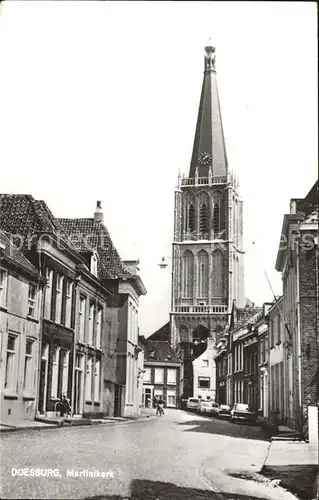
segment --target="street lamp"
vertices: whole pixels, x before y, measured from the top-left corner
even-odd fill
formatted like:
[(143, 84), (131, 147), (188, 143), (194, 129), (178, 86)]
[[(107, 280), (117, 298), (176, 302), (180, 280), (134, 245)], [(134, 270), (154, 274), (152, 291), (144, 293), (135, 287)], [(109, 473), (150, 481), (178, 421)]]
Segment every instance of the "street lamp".
[(158, 265), (161, 269), (165, 269), (168, 265), (165, 260), (165, 257), (162, 257), (161, 261)]

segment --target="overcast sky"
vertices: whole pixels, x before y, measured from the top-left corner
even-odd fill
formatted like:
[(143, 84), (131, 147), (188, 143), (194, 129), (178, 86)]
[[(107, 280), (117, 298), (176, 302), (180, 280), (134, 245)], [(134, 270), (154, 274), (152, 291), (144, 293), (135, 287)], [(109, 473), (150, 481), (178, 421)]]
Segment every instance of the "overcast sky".
[(107, 226), (122, 259), (139, 258), (142, 277), (149, 293), (140, 300), (140, 333), (149, 335), (169, 319), (171, 266), (162, 271), (158, 266), (161, 256), (171, 256), (174, 188), (179, 170), (187, 174), (189, 169), (204, 67), (204, 48), (209, 36), (216, 47), (216, 66), (229, 165), (239, 176), (245, 211), (244, 234), (246, 251), (245, 270), (245, 295), (258, 304), (273, 298), (263, 270), (268, 273), (276, 294), (281, 294), (281, 276), (274, 269), (283, 216), (288, 211), (290, 197), (304, 197), (317, 178), (317, 30), (316, 3), (286, 2), (134, 2), (18, 1), (1, 3), (0, 34), (0, 191), (4, 193), (31, 193), (35, 198), (44, 199), (56, 217), (92, 217), (97, 199), (101, 200)]

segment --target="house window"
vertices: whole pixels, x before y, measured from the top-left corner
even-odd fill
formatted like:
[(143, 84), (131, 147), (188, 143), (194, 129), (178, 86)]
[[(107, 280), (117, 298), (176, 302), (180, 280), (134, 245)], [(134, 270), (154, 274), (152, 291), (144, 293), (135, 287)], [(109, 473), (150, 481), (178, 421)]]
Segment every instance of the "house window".
[(69, 365), (69, 350), (65, 351), (64, 350), (62, 361), (62, 395), (64, 394), (67, 398), (68, 392), (68, 385)]
[(9, 390), (16, 393), (17, 377), (17, 368), (16, 364), (17, 358), (17, 336), (10, 334), (8, 335), (7, 350), (6, 362), (5, 379), (5, 389)]
[(238, 369), (238, 347), (239, 346), (235, 345), (234, 350), (234, 371), (235, 373)]
[(58, 396), (58, 384), (59, 366), (60, 348), (59, 346), (55, 346), (53, 347), (52, 368), (52, 378), (51, 393), (51, 397), (53, 398), (57, 398)]
[(228, 357), (228, 375), (231, 375), (232, 373), (232, 354), (229, 354)]
[(100, 361), (98, 360), (97, 359), (95, 363), (94, 382), (94, 400), (95, 402), (99, 402), (100, 398)]
[(269, 344), (268, 337), (266, 337), (265, 340), (265, 362), (268, 362), (268, 356)]
[(24, 390), (30, 393), (30, 394), (33, 393), (33, 381), (34, 365), (33, 361), (34, 349), (34, 341), (31, 339), (27, 339), (26, 342), (25, 358), (24, 377)]
[(5, 307), (7, 302), (7, 271), (3, 269), (0, 269), (0, 306)]
[(155, 383), (162, 384), (164, 383), (164, 369), (162, 368), (155, 368)]
[(176, 383), (176, 368), (169, 368), (167, 371), (167, 384), (175, 385)]
[(96, 323), (96, 338), (95, 345), (96, 343), (96, 348), (99, 349), (101, 348), (101, 339), (102, 321), (102, 309), (100, 306), (98, 309)]
[(37, 289), (35, 285), (31, 284), (29, 284), (28, 301), (28, 315), (32, 317), (35, 317), (36, 313), (36, 297)]
[(60, 324), (61, 322), (62, 308), (62, 294), (64, 277), (58, 273), (56, 281), (56, 285), (55, 310), (55, 322)]
[(209, 361), (205, 359), (203, 359), (202, 362), (202, 367), (208, 367), (209, 365)]
[(46, 279), (45, 300), (45, 308), (44, 315), (46, 319), (51, 319), (51, 315), (52, 297), (53, 274), (53, 270), (46, 268)]
[(84, 296), (80, 296), (79, 311), (79, 315), (78, 326), (79, 330), (78, 341), (83, 343), (84, 341), (85, 326), (86, 308), (86, 299)]
[(88, 357), (86, 367), (86, 376), (85, 393), (85, 397), (87, 401), (91, 401), (92, 399), (92, 358), (90, 357)]
[(162, 389), (154, 389), (154, 397), (156, 397), (157, 399), (161, 399), (159, 398), (163, 399), (163, 393)]
[(279, 313), (278, 312), (277, 319), (277, 340), (276, 342), (278, 345), (281, 341), (281, 317)]
[(146, 366), (144, 375), (143, 380), (145, 382), (151, 382), (151, 368)]
[(168, 390), (167, 393), (167, 406), (174, 407), (176, 406), (176, 392), (171, 390)]
[(261, 365), (264, 361), (264, 342), (262, 339), (260, 342), (260, 355), (259, 362)]
[(210, 388), (210, 377), (198, 377), (198, 387), (201, 388)]
[(73, 285), (72, 281), (68, 278), (66, 285), (65, 309), (65, 326), (69, 328), (71, 327), (71, 321), (72, 303), (72, 299)]
[(89, 320), (88, 339), (88, 343), (89, 345), (93, 345), (93, 339), (94, 321), (95, 311), (95, 307), (93, 303), (90, 304), (89, 316)]
[(95, 276), (99, 275), (98, 274), (97, 257), (97, 253), (95, 252), (94, 251), (91, 257), (91, 273)]

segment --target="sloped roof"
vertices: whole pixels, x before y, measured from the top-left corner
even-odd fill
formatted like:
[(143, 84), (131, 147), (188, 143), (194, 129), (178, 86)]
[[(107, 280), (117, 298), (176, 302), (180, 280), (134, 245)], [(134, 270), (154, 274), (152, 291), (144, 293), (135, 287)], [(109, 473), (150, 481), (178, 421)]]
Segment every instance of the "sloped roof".
[(169, 339), (170, 323), (168, 322), (161, 327), (161, 328), (156, 331), (151, 335), (146, 339), (148, 340), (167, 341), (168, 343)]
[(14, 264), (23, 270), (28, 272), (36, 277), (40, 277), (38, 271), (35, 267), (24, 255), (15, 245), (13, 242), (13, 238), (8, 237), (0, 228), (0, 242), (4, 248), (1, 248), (1, 257), (2, 259)]
[(72, 248), (68, 241), (68, 237), (46, 204), (43, 200), (35, 200), (31, 195), (23, 194), (0, 194), (0, 225), (2, 230), (12, 235), (15, 235), (16, 239), (21, 245), (21, 249), (26, 249), (26, 247), (32, 243), (35, 243), (34, 236), (45, 233), (57, 236), (68, 246)]
[(152, 361), (161, 362), (173, 362), (171, 363), (181, 362), (177, 354), (171, 346), (170, 346), (169, 342), (161, 341), (154, 341), (146, 339), (144, 350), (144, 357), (145, 361), (152, 362)]
[(305, 222), (308, 223), (318, 223), (318, 207), (314, 210), (306, 217)]
[(95, 222), (94, 218), (59, 218), (58, 221), (71, 240), (78, 252), (83, 253), (96, 251), (99, 257), (98, 264), (98, 274), (100, 279), (114, 279), (129, 274), (119, 255), (118, 251), (114, 245), (107, 229), (103, 223), (99, 222)]
[(262, 307), (247, 307), (245, 308), (237, 308), (236, 312), (237, 318), (234, 328), (235, 328), (246, 325), (252, 320), (257, 318), (263, 311)]

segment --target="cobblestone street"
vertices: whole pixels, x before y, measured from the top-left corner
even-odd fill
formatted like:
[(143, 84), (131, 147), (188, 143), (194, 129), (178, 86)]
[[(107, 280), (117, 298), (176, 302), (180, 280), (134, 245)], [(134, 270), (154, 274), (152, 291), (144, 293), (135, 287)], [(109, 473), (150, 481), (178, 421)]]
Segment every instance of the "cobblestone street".
[[(184, 500), (219, 499), (268, 499), (293, 498), (291, 494), (264, 485), (232, 477), (233, 472), (245, 470), (257, 471), (261, 468), (269, 446), (261, 428), (235, 424), (176, 410), (168, 410), (164, 417), (121, 424), (39, 430), (18, 431), (1, 435), (2, 468), (1, 469), (1, 498), (74, 498), (119, 499), (172, 500), (180, 498)], [(16, 469), (42, 469), (45, 474), (50, 468), (55, 475), (43, 477), (20, 476)], [(98, 477), (104, 472), (106, 477)], [(87, 477), (89, 473), (96, 477)]]

